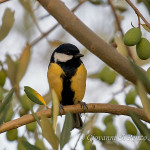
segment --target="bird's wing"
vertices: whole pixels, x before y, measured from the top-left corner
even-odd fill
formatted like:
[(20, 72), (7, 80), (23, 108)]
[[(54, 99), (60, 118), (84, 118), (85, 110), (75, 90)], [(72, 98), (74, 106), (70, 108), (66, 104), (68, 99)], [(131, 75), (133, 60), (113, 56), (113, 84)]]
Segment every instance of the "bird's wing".
[(86, 69), (82, 63), (78, 68), (74, 76), (72, 77), (71, 82), (71, 89), (75, 92), (74, 99), (74, 103), (76, 104), (79, 102), (77, 101), (82, 101), (82, 100), (84, 96), (86, 85), (86, 81), (87, 73)]
[(64, 72), (61, 68), (60, 66), (55, 63), (51, 63), (48, 69), (47, 76), (50, 88), (50, 89), (54, 89), (57, 95), (59, 100), (61, 101), (62, 100), (61, 93), (63, 89), (63, 80), (61, 76), (65, 73)]

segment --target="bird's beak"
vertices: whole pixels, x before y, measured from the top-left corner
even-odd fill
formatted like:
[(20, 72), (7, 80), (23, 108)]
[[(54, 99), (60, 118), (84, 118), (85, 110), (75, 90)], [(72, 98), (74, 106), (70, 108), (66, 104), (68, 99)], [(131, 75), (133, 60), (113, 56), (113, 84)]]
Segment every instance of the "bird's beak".
[(79, 53), (80, 54), (77, 54), (73, 57), (75, 58), (79, 58), (85, 56), (83, 54)]

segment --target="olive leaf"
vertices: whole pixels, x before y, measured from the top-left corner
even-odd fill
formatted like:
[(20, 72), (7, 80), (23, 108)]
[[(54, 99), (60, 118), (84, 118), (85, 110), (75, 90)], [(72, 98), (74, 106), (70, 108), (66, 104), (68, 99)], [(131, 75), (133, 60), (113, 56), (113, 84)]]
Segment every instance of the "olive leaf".
[(14, 12), (12, 11), (8, 8), (7, 8), (4, 13), (2, 20), (2, 24), (0, 28), (0, 41), (1, 41), (7, 36), (11, 29), (13, 25), (15, 20), (14, 16)]

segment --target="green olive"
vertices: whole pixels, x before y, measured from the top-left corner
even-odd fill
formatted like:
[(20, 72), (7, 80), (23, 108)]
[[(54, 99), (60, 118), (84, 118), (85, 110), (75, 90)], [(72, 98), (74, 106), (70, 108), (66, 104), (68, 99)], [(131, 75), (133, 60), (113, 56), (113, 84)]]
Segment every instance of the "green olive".
[(138, 148), (136, 149), (139, 150), (149, 150), (150, 146), (149, 148), (149, 143), (145, 142), (147, 141), (141, 140)]
[(100, 75), (100, 79), (106, 83), (110, 85), (114, 83), (117, 76), (117, 73), (113, 70), (111, 69), (107, 66), (106, 66), (101, 70)]
[(107, 136), (115, 136), (117, 133), (116, 129), (113, 123), (108, 123), (106, 126), (106, 128), (104, 132), (104, 135)]
[(96, 127), (93, 127), (92, 132), (93, 135), (96, 136), (102, 136), (103, 135), (103, 131), (100, 129)]
[(125, 101), (127, 105), (134, 104), (135, 104), (135, 99), (137, 95), (137, 93), (135, 89), (131, 89), (126, 95)]
[(34, 104), (29, 98), (28, 98), (26, 94), (22, 96), (21, 99), (21, 103), (23, 108), (27, 111), (29, 111), (31, 106), (32, 108)]
[(113, 123), (113, 117), (115, 116), (111, 115), (109, 115), (105, 117), (103, 121), (106, 126), (107, 126), (107, 124)]
[(141, 34), (142, 36), (141, 30), (138, 28), (133, 28), (129, 30), (128, 30), (124, 36), (123, 40), (125, 45), (129, 46), (133, 46), (137, 44), (138, 44), (138, 43), (141, 39)]
[(7, 138), (9, 141), (13, 141), (17, 139), (18, 138), (18, 134), (17, 136), (18, 132), (17, 129), (14, 129), (7, 131), (7, 135), (6, 133)]
[(140, 59), (145, 60), (149, 58), (150, 58), (150, 43), (147, 39), (143, 38), (142, 37), (140, 41), (136, 46), (136, 50), (137, 54)]
[(36, 127), (36, 122), (33, 122), (28, 124), (27, 123), (26, 128), (27, 130), (33, 132), (35, 131), (37, 126)]
[(131, 121), (127, 120), (126, 119), (125, 124), (126, 132), (129, 134), (133, 135), (137, 135), (137, 130)]

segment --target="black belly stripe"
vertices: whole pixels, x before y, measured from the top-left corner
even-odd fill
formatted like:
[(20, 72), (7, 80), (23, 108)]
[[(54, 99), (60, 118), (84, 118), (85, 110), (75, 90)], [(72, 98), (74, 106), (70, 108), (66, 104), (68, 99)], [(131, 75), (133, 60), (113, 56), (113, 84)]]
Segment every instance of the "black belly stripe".
[(73, 99), (74, 99), (75, 92), (71, 89), (71, 79), (75, 74), (77, 70), (77, 68), (81, 65), (82, 61), (80, 60), (76, 61), (78, 60), (70, 60), (72, 61), (64, 62), (66, 63), (58, 62), (56, 63), (59, 64), (65, 73), (65, 75), (63, 74), (62, 73), (61, 77), (63, 80), (63, 89), (61, 94), (62, 98), (61, 103), (63, 105), (73, 105), (74, 103)]
[(62, 98), (62, 102), (61, 100), (62, 105), (73, 105), (74, 104), (73, 99), (74, 95), (74, 91), (71, 90), (71, 80), (70, 82), (71, 78), (67, 78), (69, 77), (64, 75), (62, 76), (63, 80), (63, 85)]

